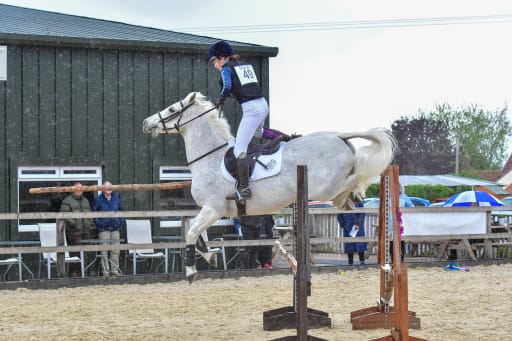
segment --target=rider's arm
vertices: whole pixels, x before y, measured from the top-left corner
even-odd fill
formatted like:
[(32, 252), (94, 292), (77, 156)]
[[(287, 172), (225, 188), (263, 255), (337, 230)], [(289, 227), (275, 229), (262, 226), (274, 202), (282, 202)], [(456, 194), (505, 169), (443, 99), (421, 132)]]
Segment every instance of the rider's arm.
[(219, 98), (223, 101), (228, 97), (230, 96), (232, 88), (231, 68), (227, 66), (225, 66), (221, 69), (222, 85), (222, 89)]

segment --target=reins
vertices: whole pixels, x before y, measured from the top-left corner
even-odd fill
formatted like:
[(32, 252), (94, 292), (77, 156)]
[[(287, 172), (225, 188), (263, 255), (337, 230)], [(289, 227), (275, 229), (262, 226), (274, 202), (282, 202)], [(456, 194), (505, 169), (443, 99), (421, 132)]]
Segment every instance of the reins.
[[(194, 104), (194, 101), (184, 106), (182, 101), (180, 101), (181, 109), (177, 112), (170, 115), (165, 119), (161, 116), (161, 112), (158, 112), (158, 116), (163, 126), (163, 128), (166, 134), (168, 133), (168, 129), (165, 123), (179, 115), (178, 121), (174, 124), (174, 128), (181, 134), (180, 129), (183, 126), (203, 116), (217, 108), (217, 105), (207, 110), (195, 117), (191, 119), (180, 124), (180, 122), (183, 116), (184, 112)], [(223, 148), (229, 144), (227, 142), (223, 144), (206, 153), (199, 157), (198, 157), (191, 161), (186, 163), (187, 166)]]

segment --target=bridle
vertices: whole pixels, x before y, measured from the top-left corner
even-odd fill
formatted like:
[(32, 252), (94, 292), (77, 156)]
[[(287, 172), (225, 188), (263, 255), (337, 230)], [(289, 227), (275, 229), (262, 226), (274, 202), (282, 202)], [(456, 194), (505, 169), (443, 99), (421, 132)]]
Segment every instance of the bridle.
[[(193, 101), (186, 105), (183, 104), (183, 101), (179, 101), (181, 108), (179, 111), (173, 113), (167, 117), (163, 118), (160, 111), (157, 113), (159, 118), (159, 123), (161, 123), (166, 134), (168, 133), (168, 129), (166, 125), (167, 122), (178, 117), (177, 121), (174, 125), (174, 129), (176, 129), (180, 135), (181, 133), (179, 128), (203, 116), (217, 108), (217, 106), (214, 106), (195, 117), (191, 119), (180, 124), (182, 118), (185, 111), (192, 106), (195, 102)], [(215, 152), (223, 148), (229, 144), (227, 142), (210, 151), (195, 159), (189, 162), (187, 162), (187, 166)]]

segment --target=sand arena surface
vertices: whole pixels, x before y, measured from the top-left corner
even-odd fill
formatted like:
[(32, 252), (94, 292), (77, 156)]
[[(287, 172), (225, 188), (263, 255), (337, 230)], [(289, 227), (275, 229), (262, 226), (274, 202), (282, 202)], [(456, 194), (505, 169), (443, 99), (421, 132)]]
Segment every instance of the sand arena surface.
[[(291, 274), (233, 279), (199, 280), (190, 285), (185, 281), (164, 284), (95, 286), (46, 290), (19, 289), (12, 291), (2, 290), (0, 340), (265, 340), (297, 334), (295, 330), (263, 331), (262, 312), (292, 305), (293, 278)], [(512, 264), (475, 266), (469, 271), (446, 271), (439, 267), (434, 268), (418, 267), (409, 269), (409, 309), (416, 312), (421, 321), (421, 330), (410, 330), (410, 335), (431, 340), (512, 340)], [(326, 273), (312, 274), (312, 294), (308, 299), (309, 307), (327, 312), (332, 320), (332, 328), (312, 329), (308, 334), (330, 340), (365, 340), (389, 335), (389, 329), (353, 330), (349, 321), (350, 312), (375, 305), (379, 290), (379, 272), (376, 268), (356, 269), (340, 273)]]

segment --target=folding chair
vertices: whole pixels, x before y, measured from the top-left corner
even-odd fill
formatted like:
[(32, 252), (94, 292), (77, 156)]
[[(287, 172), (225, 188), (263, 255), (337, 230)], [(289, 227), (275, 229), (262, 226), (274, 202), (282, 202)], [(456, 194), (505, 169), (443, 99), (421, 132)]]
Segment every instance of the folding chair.
[[(18, 257), (9, 257), (11, 258), (1, 259), (0, 262), (0, 267), (3, 266), (7, 267), (6, 268), (1, 274), (3, 282), (4, 281), (6, 281), (7, 275), (10, 270), (13, 266), (18, 266), (20, 265), (20, 261)], [(21, 280), (21, 273), (20, 275), (20, 282)]]
[[(58, 246), (56, 241), (57, 237), (56, 227), (56, 223), (40, 223), (38, 224), (41, 246), (43, 247)], [(47, 278), (50, 279), (51, 277), (51, 269), (52, 265), (56, 266), (57, 262), (57, 256), (56, 252), (44, 252), (40, 254), (39, 271), (38, 271), (40, 279), (41, 271), (41, 265), (46, 265), (47, 269)], [(69, 263), (80, 263), (81, 269), (81, 277), (84, 278), (84, 262), (83, 251), (80, 251), (80, 257), (70, 256), (69, 252), (65, 252), (66, 275)], [(64, 234), (64, 245), (67, 246), (67, 243), (65, 233)]]
[[(134, 220), (126, 219), (127, 237), (127, 242), (130, 244), (148, 244), (153, 243), (152, 236), (150, 219), (138, 220)], [(161, 252), (157, 252), (153, 249), (129, 249), (128, 254), (132, 256), (125, 257), (125, 269), (126, 267), (126, 259), (131, 258), (133, 265), (133, 274), (136, 275), (137, 261), (140, 260), (144, 260), (151, 259), (150, 270), (153, 266), (153, 259), (161, 259), (161, 261), (155, 268), (155, 270), (163, 263), (167, 264), (166, 254)]]

